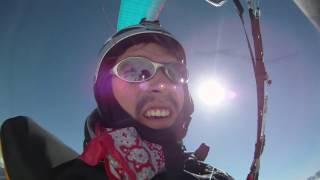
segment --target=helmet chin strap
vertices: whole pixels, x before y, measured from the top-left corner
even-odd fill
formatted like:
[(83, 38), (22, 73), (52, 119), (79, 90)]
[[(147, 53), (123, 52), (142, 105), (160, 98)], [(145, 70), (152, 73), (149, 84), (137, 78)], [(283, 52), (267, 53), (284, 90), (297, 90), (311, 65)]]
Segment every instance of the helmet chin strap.
[[(152, 142), (156, 143), (161, 145), (169, 143), (169, 144), (174, 143), (181, 142), (185, 135), (187, 130), (187, 127), (191, 119), (190, 115), (188, 120), (183, 114), (171, 127), (163, 129), (153, 129), (146, 126), (131, 118), (128, 114), (128, 118), (124, 118), (123, 114), (121, 117), (114, 114), (114, 115), (107, 117), (100, 112), (99, 109), (95, 109), (89, 116), (86, 121), (85, 126), (85, 140), (84, 145), (86, 145), (91, 139), (96, 137), (95, 127), (98, 122), (102, 127), (115, 128), (135, 127), (143, 139)], [(118, 117), (121, 119), (114, 119)], [(127, 113), (124, 111), (123, 109), (123, 113)], [(113, 118), (112, 120), (109, 118)]]

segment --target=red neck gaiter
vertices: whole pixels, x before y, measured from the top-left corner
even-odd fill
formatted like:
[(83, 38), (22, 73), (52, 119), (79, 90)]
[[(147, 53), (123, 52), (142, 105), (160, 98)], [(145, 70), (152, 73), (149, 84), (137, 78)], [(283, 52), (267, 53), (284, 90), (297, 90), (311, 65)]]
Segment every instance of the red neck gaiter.
[(106, 128), (100, 128), (96, 129), (96, 137), (91, 140), (86, 146), (84, 151), (80, 157), (85, 163), (91, 166), (96, 166), (98, 163), (103, 162), (108, 179), (115, 180), (148, 180), (152, 178), (157, 174), (165, 169), (165, 162), (163, 148), (159, 145), (142, 139), (137, 132), (135, 128), (131, 127), (118, 129)]

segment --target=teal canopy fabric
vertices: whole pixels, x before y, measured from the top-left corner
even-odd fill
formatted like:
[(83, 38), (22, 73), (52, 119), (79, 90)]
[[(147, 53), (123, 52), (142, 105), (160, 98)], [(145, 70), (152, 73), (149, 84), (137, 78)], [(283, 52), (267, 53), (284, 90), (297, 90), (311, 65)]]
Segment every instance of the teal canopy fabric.
[(131, 25), (135, 25), (139, 23), (142, 18), (147, 18), (147, 20), (155, 20), (159, 18), (159, 15), (166, 1), (167, 0), (121, 0), (121, 2), (118, 19), (117, 30), (118, 31), (122, 29)]

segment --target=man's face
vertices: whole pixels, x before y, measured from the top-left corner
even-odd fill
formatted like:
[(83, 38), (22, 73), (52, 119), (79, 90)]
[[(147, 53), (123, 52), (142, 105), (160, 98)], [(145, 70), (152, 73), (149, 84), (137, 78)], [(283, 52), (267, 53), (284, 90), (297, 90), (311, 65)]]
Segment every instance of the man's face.
[[(160, 68), (153, 78), (147, 81), (140, 83), (132, 83), (126, 82), (114, 76), (112, 79), (112, 88), (114, 96), (124, 110), (130, 114), (133, 118), (149, 128), (158, 129), (167, 128), (174, 124), (174, 123), (181, 112), (184, 102), (184, 93), (183, 85), (172, 82), (164, 73)], [(178, 59), (166, 49), (154, 43), (149, 43), (145, 44), (138, 44), (129, 48), (117, 59), (117, 63), (129, 57), (144, 57), (158, 63), (177, 63)]]

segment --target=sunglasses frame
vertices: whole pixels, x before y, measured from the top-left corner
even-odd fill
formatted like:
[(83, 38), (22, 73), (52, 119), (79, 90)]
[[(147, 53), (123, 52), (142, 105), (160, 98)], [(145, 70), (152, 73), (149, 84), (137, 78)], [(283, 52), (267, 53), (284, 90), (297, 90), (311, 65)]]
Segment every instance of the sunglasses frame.
[[(114, 66), (111, 70), (111, 74), (115, 75), (115, 76), (124, 81), (131, 83), (140, 83), (145, 82), (153, 78), (157, 73), (159, 69), (159, 68), (163, 68), (164, 72), (169, 80), (170, 80), (175, 83), (177, 83), (186, 84), (188, 81), (188, 71), (186, 67), (186, 78), (182, 80), (176, 82), (176, 80), (172, 78), (167, 67), (166, 66), (170, 64), (177, 64), (184, 65), (186, 64), (178, 63), (158, 63), (151, 60), (145, 57), (135, 56), (130, 56), (132, 57), (128, 57), (122, 60), (115, 65)], [(124, 62), (129, 60), (133, 60), (135, 59), (140, 60), (144, 60), (151, 63), (155, 69), (155, 72), (149, 77), (145, 79), (138, 81), (132, 81), (122, 78), (119, 74), (117, 70), (120, 65)]]

